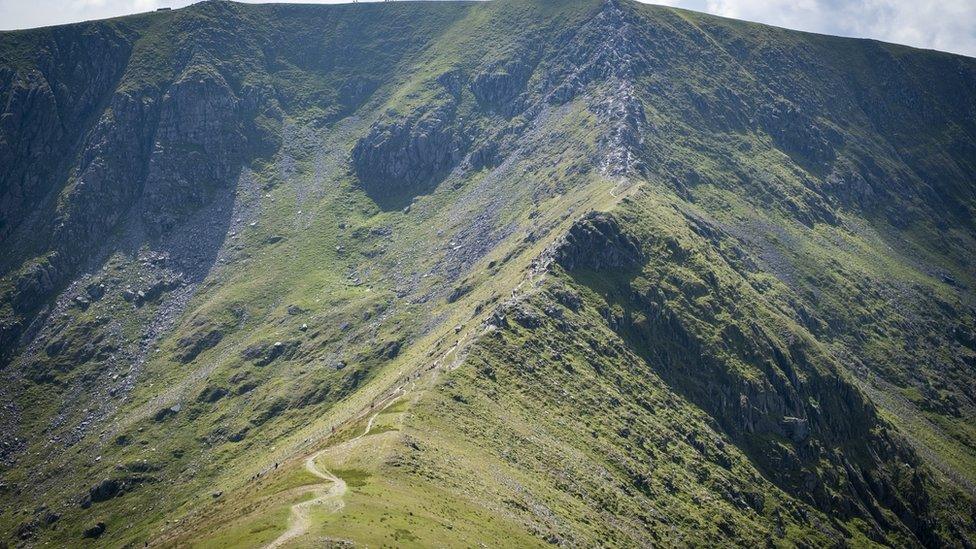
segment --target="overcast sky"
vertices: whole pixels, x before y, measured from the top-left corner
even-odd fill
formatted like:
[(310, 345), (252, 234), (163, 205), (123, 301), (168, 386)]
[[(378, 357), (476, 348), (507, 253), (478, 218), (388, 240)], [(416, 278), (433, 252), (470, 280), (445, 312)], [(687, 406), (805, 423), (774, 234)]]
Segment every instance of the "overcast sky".
[[(692, 9), (729, 17), (761, 22), (789, 28), (839, 35), (870, 38), (976, 56), (976, 0), (658, 0), (653, 2)], [(0, 0), (0, 29), (25, 28), (108, 17), (151, 10), (161, 6), (181, 7), (194, 2), (188, 0)], [(338, 3), (333, 0), (318, 0), (319, 3)], [(309, 3), (317, 0), (302, 0)]]

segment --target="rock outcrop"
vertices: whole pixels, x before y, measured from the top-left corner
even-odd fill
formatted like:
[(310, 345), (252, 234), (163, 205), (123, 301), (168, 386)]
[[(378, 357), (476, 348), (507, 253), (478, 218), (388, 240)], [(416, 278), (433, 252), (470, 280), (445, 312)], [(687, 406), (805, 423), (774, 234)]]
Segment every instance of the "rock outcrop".
[(243, 133), (246, 117), (240, 100), (221, 75), (202, 63), (184, 72), (162, 97), (151, 154), (148, 164), (141, 206), (142, 217), (156, 234), (170, 230), (190, 212), (206, 203), (216, 192), (227, 192), (233, 185), (243, 163), (246, 145)]
[(523, 95), (538, 60), (531, 55), (531, 44), (522, 49), (527, 50), (523, 55), (508, 60), (495, 62), (485, 67), (475, 75), (470, 85), (471, 92), (482, 105), (508, 116), (513, 116), (525, 108), (525, 99)]
[(405, 189), (421, 187), (445, 172), (462, 159), (467, 140), (456, 128), (455, 107), (451, 100), (429, 107), (421, 108), (405, 116), (385, 119), (374, 124), (367, 135), (358, 141), (352, 152), (353, 165), (358, 175), (372, 193), (399, 192)]
[(619, 223), (613, 216), (599, 213), (591, 213), (574, 223), (559, 245), (555, 249), (553, 256), (556, 262), (569, 271), (584, 269), (597, 270), (610, 270), (636, 268), (642, 263), (642, 252), (637, 242), (621, 230)]
[[(38, 226), (22, 227), (39, 203), (47, 201), (65, 182), (64, 172), (74, 155), (65, 155), (64, 150), (75, 150), (84, 137), (91, 119), (99, 115), (98, 108), (113, 91), (129, 57), (135, 36), (127, 28), (110, 29), (100, 25), (88, 24), (47, 29), (47, 46), (42, 48), (31, 48), (25, 44), (23, 68), (0, 67), (0, 182), (0, 243), (12, 237), (20, 226), (25, 234)], [(4, 270), (11, 268), (6, 257), (0, 264)], [(34, 221), (51, 230), (42, 218)]]

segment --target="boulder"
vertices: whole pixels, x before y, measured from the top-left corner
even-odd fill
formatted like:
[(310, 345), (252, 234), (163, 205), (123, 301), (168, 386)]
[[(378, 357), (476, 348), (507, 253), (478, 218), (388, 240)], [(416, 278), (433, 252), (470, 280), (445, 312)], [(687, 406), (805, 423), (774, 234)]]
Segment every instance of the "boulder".
[(217, 328), (204, 328), (180, 339), (178, 342), (180, 349), (176, 354), (177, 359), (184, 364), (191, 362), (201, 353), (214, 347), (221, 341), (224, 335), (222, 331)]
[(810, 436), (809, 429), (808, 420), (800, 418), (786, 416), (783, 419), (781, 423), (788, 436), (796, 443), (800, 443)]
[(200, 392), (197, 398), (197, 402), (215, 403), (229, 394), (229, 390), (223, 387), (208, 386)]
[(84, 538), (89, 538), (96, 539), (100, 537), (106, 530), (106, 523), (99, 521), (94, 525), (84, 530), (83, 535)]

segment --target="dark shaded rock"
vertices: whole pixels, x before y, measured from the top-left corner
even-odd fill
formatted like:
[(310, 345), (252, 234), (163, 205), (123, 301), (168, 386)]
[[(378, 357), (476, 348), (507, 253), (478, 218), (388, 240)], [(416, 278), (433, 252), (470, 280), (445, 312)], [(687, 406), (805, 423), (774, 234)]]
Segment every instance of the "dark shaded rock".
[(16, 538), (23, 540), (28, 540), (35, 537), (40, 526), (40, 522), (35, 518), (20, 523), (14, 531)]
[(963, 287), (957, 280), (948, 274), (944, 273), (940, 273), (939, 277), (941, 281), (948, 285), (957, 288)]
[(512, 318), (520, 325), (529, 329), (534, 329), (540, 327), (542, 324), (542, 317), (530, 309), (524, 306), (518, 306), (513, 309), (511, 313)]
[(552, 289), (551, 293), (558, 303), (575, 312), (578, 312), (582, 305), (582, 300), (578, 293), (570, 289), (561, 287), (557, 287)]
[(573, 224), (561, 243), (554, 252), (555, 261), (568, 270), (585, 269), (600, 270), (626, 268), (634, 268), (642, 262), (642, 254), (639, 244), (630, 236), (622, 232), (617, 221), (610, 215), (594, 212)]
[(267, 343), (259, 343), (248, 346), (242, 352), (242, 356), (244, 359), (251, 360), (257, 359), (265, 353), (269, 347)]
[(143, 483), (149, 483), (157, 481), (154, 477), (142, 475), (130, 475), (113, 478), (107, 478), (90, 488), (88, 494), (81, 500), (81, 508), (87, 508), (93, 503), (97, 503), (109, 500), (123, 495), (133, 490)]
[[(353, 164), (357, 174), (371, 196), (378, 200), (406, 190), (422, 190), (423, 186), (461, 160), (466, 143), (454, 124), (454, 104), (449, 102), (431, 106), (401, 118), (379, 122), (373, 125), (368, 134), (357, 142), (352, 152)], [(395, 207), (401, 210), (405, 204)]]
[(45, 511), (42, 516), (41, 519), (44, 525), (49, 526), (60, 520), (61, 516), (60, 514), (50, 511)]
[(96, 524), (84, 530), (83, 535), (84, 538), (89, 538), (96, 539), (103, 535), (106, 530), (106, 524), (103, 522), (97, 522)]
[(181, 410), (182, 406), (178, 404), (173, 406), (159, 410), (153, 417), (154, 421), (160, 422), (165, 420), (177, 414)]
[(772, 100), (764, 102), (759, 114), (760, 123), (778, 147), (793, 158), (799, 164), (806, 166), (823, 165), (835, 158), (835, 148), (842, 145), (841, 135), (835, 131), (826, 129), (801, 109), (792, 103), (782, 100)]
[(66, 339), (54, 339), (44, 349), (46, 354), (50, 357), (55, 357), (59, 356), (64, 349), (67, 343)]
[(89, 497), (92, 502), (98, 502), (105, 501), (114, 497), (122, 492), (123, 486), (122, 482), (117, 479), (105, 479), (98, 484), (92, 487), (89, 492)]
[(287, 342), (277, 341), (272, 344), (264, 343), (255, 344), (246, 348), (242, 354), (245, 359), (254, 361), (255, 365), (260, 366), (265, 366), (280, 358), (289, 359), (293, 357), (300, 346), (300, 342), (296, 340), (286, 341)]
[(798, 443), (803, 441), (810, 435), (808, 421), (804, 419), (792, 417), (784, 417), (781, 423), (782, 423), (784, 429), (793, 441)]
[(168, 231), (191, 212), (209, 201), (218, 189), (226, 188), (234, 183), (243, 160), (245, 138), (240, 100), (219, 72), (198, 69), (208, 61), (200, 58), (199, 63), (193, 63), (170, 87), (161, 99), (158, 125), (143, 192), (142, 215), (149, 227), (158, 232)]
[(228, 388), (209, 386), (201, 391), (197, 398), (198, 402), (214, 403), (229, 394)]
[(842, 205), (848, 207), (856, 207), (864, 209), (871, 209), (876, 206), (879, 196), (872, 183), (874, 177), (869, 173), (856, 168), (848, 166), (838, 162), (834, 167), (824, 180), (823, 189), (829, 196), (833, 197)]
[(244, 439), (249, 431), (249, 427), (245, 427), (227, 437), (230, 442), (238, 442)]
[(147, 303), (155, 301), (165, 292), (171, 291), (182, 286), (183, 282), (179, 277), (173, 277), (171, 278), (165, 278), (155, 281), (149, 286), (143, 290), (137, 291), (135, 296), (134, 301), (137, 306), (141, 306)]
[(0, 95), (3, 99), (0, 115), (0, 199), (0, 242), (19, 229), (35, 230), (29, 218), (41, 201), (60, 181), (58, 176), (67, 159), (64, 151), (78, 145), (90, 126), (90, 118), (100, 104), (106, 101), (128, 61), (135, 35), (108, 26), (89, 25), (62, 27), (50, 33), (49, 46), (35, 48), (32, 55), (36, 68), (10, 66), (6, 60), (0, 70)]
[(12, 296), (12, 304), (16, 312), (25, 313), (38, 307), (45, 298), (53, 292), (55, 288), (61, 284), (66, 273), (61, 257), (57, 253), (30, 264), (14, 277), (14, 282), (15, 291)]
[(485, 322), (486, 327), (493, 326), (497, 328), (501, 328), (509, 326), (508, 320), (503, 307), (496, 308)]
[(289, 341), (287, 342), (275, 342), (265, 356), (257, 361), (255, 365), (262, 366), (269, 364), (279, 358), (289, 358), (293, 356), (300, 344), (298, 341)]
[(344, 104), (351, 107), (358, 106), (368, 99), (377, 87), (377, 83), (373, 80), (362, 76), (356, 76), (345, 81), (339, 90), (339, 101)]
[(495, 140), (490, 140), (476, 146), (471, 152), (470, 159), (471, 164), (474, 169), (480, 169), (486, 167), (493, 166), (497, 164), (499, 160), (499, 143)]
[(389, 359), (395, 358), (399, 354), (403, 341), (397, 340), (387, 342), (380, 347), (377, 352), (377, 356)]
[(95, 301), (100, 300), (104, 296), (106, 289), (105, 285), (100, 283), (91, 283), (86, 289), (87, 294), (91, 299)]
[(462, 297), (470, 292), (473, 288), (473, 286), (469, 284), (463, 284), (453, 289), (446, 299), (448, 303), (453, 303)]
[[(133, 173), (141, 179), (149, 159), (154, 119), (158, 109), (154, 99), (136, 94), (117, 92), (111, 98), (108, 107), (98, 120), (87, 141), (79, 162), (77, 181), (66, 196), (60, 215), (63, 222), (56, 230), (57, 249), (75, 264), (81, 263), (90, 251), (90, 244), (105, 237), (116, 228), (128, 212), (128, 208), (137, 198), (142, 186), (132, 184)], [(175, 196), (169, 196), (170, 200), (178, 202)]]
[(437, 77), (437, 82), (443, 86), (450, 94), (456, 98), (459, 98), (463, 90), (464, 76), (463, 71), (456, 69), (444, 73)]
[(470, 86), (471, 91), (479, 102), (509, 116), (518, 112), (525, 107), (522, 97), (527, 82), (533, 71), (534, 63), (528, 59), (517, 58), (493, 64), (487, 67), (475, 76)]
[(177, 358), (183, 363), (188, 363), (194, 360), (199, 354), (216, 346), (223, 339), (223, 332), (216, 328), (199, 330), (179, 340), (178, 344), (181, 349), (176, 354)]

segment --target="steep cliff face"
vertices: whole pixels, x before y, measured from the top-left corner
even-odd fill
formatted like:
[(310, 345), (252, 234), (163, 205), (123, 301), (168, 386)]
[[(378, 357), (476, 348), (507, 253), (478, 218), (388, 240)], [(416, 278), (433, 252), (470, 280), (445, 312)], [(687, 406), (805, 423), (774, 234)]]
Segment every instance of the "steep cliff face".
[(971, 59), (877, 43), (810, 35), (619, 0), (564, 2), (499, 0), (319, 6), (206, 2), (184, 9), (79, 25), (0, 34), (0, 456), (0, 495), (18, 510), (0, 512), (0, 531), (16, 545), (269, 544), (285, 532), (298, 497), (331, 493), (306, 466), (345, 479), (342, 514), (321, 505), (290, 542), (302, 546), (340, 538), (363, 544), (636, 546), (695, 544), (969, 546), (976, 534), (975, 278), (976, 64)]
[(369, 187), (383, 186), (376, 190), (380, 196), (399, 187), (409, 188), (431, 184), (433, 178), (443, 175), (463, 158), (466, 144), (455, 125), (456, 106), (451, 100), (442, 100), (434, 105), (426, 106), (405, 117), (375, 123), (367, 135), (358, 141), (352, 152), (352, 158), (358, 177)]
[[(4, 187), (0, 205), (0, 237), (6, 241), (29, 216), (35, 205), (45, 202), (64, 182), (64, 173), (77, 151), (86, 127), (115, 87), (131, 51), (135, 29), (95, 24), (53, 28), (42, 33), (14, 35), (11, 55), (0, 76), (0, 100), (4, 106), (0, 126), (0, 136)], [(4, 261), (4, 269), (9, 268), (10, 262)]]
[[(241, 27), (253, 24), (239, 6), (222, 2), (198, 7), (196, 12), (127, 18), (102, 26), (72, 26), (35, 33), (12, 33), (8, 49), (12, 64), (5, 66), (4, 109), (0, 151), (8, 161), (4, 165), (2, 237), (7, 249), (1, 268), (9, 280), (6, 301), (14, 306), (2, 319), (3, 360), (9, 360), (27, 326), (42, 313), (54, 292), (65, 287), (81, 270), (94, 268), (115, 252), (148, 241), (159, 247), (196, 213), (208, 206), (224, 203), (214, 221), (226, 228), (240, 170), (256, 159), (272, 156), (279, 146), (284, 101), (292, 113), (308, 113), (310, 99), (324, 90), (271, 86), (272, 75), (253, 68), (264, 62), (291, 66), (302, 53), (292, 51), (280, 36), (289, 30), (270, 25), (244, 42), (234, 42)], [(338, 99), (338, 112), (364, 100), (371, 86), (365, 76), (328, 82)], [(326, 80), (349, 69), (328, 58), (310, 61), (299, 59), (306, 77)], [(183, 248), (174, 260), (197, 273), (213, 255)], [(415, 145), (406, 160), (415, 164), (440, 153), (442, 142)], [(395, 50), (384, 52), (373, 65), (355, 69), (381, 73), (396, 61)], [(432, 17), (430, 23), (451, 17), (449, 9)], [(317, 14), (315, 20), (335, 26), (329, 15)], [(402, 18), (401, 23), (416, 24), (422, 14)], [(353, 41), (347, 48), (370, 48), (373, 44)], [(198, 242), (200, 249), (212, 249), (220, 242)], [(333, 31), (340, 37), (351, 31), (339, 27)], [(398, 51), (409, 55), (414, 43)], [(272, 40), (276, 48), (263, 49)], [(328, 42), (337, 36), (318, 37)]]
[(207, 203), (213, 194), (220, 192), (227, 193), (236, 180), (246, 159), (247, 145), (244, 126), (253, 120), (254, 111), (249, 112), (222, 76), (196, 67), (184, 72), (162, 98), (156, 134), (148, 164), (141, 205), (143, 220), (158, 233), (172, 229), (182, 219), (182, 215), (187, 209), (191, 211)]

